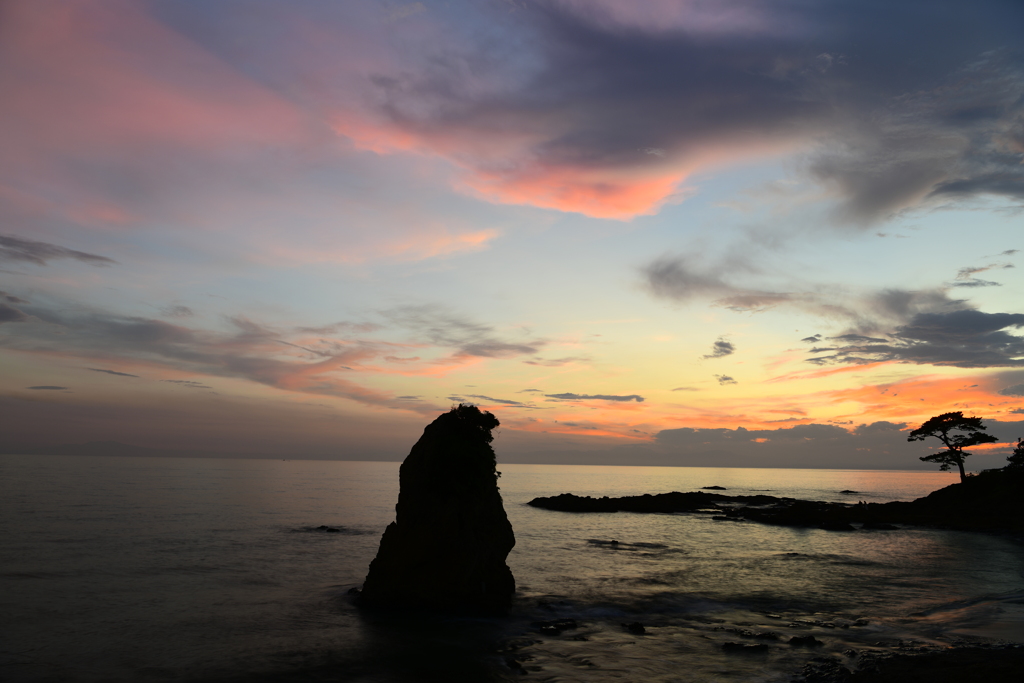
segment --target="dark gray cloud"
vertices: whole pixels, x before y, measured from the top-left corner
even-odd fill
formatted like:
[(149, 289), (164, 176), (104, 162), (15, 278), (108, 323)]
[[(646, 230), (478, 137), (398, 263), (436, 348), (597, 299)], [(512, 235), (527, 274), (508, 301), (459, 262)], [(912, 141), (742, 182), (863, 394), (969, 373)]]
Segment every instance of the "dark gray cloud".
[(677, 387), (672, 389), (673, 392), (680, 391), (686, 391), (690, 392), (695, 391), (700, 391), (700, 389), (693, 387), (683, 386), (681, 387)]
[(737, 384), (737, 380), (730, 376), (721, 374), (714, 375), (716, 379), (720, 385)]
[(735, 352), (735, 347), (732, 343), (727, 341), (722, 338), (720, 338), (714, 342), (712, 352), (701, 357), (705, 359), (711, 359), (718, 358), (730, 355)]
[(3, 291), (0, 291), (0, 298), (9, 303), (18, 304), (28, 304), (29, 302), (19, 297), (15, 296)]
[(762, 290), (733, 283), (737, 278), (757, 273), (749, 258), (735, 255), (729, 258), (717, 260), (689, 255), (667, 255), (658, 258), (640, 269), (647, 289), (657, 297), (679, 302), (686, 302), (700, 298), (712, 299), (716, 305), (740, 312), (760, 312), (782, 305), (789, 305), (807, 309), (826, 310), (830, 308), (840, 308), (816, 295)]
[(1002, 395), (1009, 396), (1019, 396), (1024, 397), (1024, 383), (1020, 383), (1022, 384), (1013, 385), (1005, 388), (997, 392)]
[(644, 397), (637, 395), (584, 395), (572, 393), (560, 393), (558, 394), (545, 394), (545, 397), (558, 400), (601, 400), (623, 402), (632, 401), (641, 402), (645, 401)]
[(461, 346), (459, 350), (460, 355), (495, 358), (504, 357), (509, 357), (526, 354), (536, 353), (538, 347), (534, 345), (509, 343), (496, 340), (488, 340), (477, 342), (467, 343)]
[(642, 269), (650, 289), (655, 296), (683, 301), (702, 296), (715, 297), (735, 293), (735, 288), (723, 281), (720, 268), (706, 270), (697, 264), (695, 259), (685, 256), (665, 256), (657, 259)]
[[(914, 469), (934, 471), (935, 467), (918, 459), (935, 448), (924, 444), (907, 442), (907, 433), (914, 425), (882, 421), (871, 424), (800, 424), (761, 429), (730, 428), (682, 428), (661, 430), (652, 442), (623, 445), (603, 450), (587, 446), (577, 451), (545, 452), (539, 459), (536, 444), (502, 452), (503, 460), (510, 462), (538, 462), (580, 464), (619, 464), (671, 466), (785, 468)], [(970, 470), (1004, 466), (1006, 452), (996, 451), (977, 451), (967, 462)], [(1024, 434), (1024, 422), (1004, 422), (986, 419), (990, 432), (1002, 440), (1013, 440), (1017, 434)], [(709, 485), (726, 483), (707, 481)]]
[[(449, 45), (403, 73), (378, 74), (373, 78), (379, 113), (393, 125), (442, 149), (460, 146), (458, 161), (499, 184), (552, 171), (653, 169), (685, 164), (716, 148), (813, 137), (823, 142), (809, 165), (812, 176), (832, 187), (840, 200), (840, 217), (855, 222), (871, 222), (930, 197), (944, 199), (984, 194), (1024, 198), (1021, 54), (1000, 47), (1020, 44), (1012, 27), (1024, 24), (1024, 12), (1019, 3), (983, 0), (976, 6), (955, 1), (883, 3), (795, 3), (779, 1), (729, 3), (730, 10), (759, 17), (758, 26), (706, 32), (683, 23), (631, 21), (631, 13), (585, 3), (530, 1), (517, 3), (518, 12), (501, 20), (529, 31), (532, 61), (495, 57), (518, 54), (516, 42), (499, 48), (492, 40), (477, 53), (460, 54)], [(531, 143), (516, 163), (496, 164), (493, 154), (479, 153), (480, 141), (502, 135), (529, 137)], [(492, 86), (471, 87), (465, 74), (491, 70), (471, 81)]]
[(1024, 170), (1020, 165), (1024, 144), (1024, 68), (1019, 54), (1003, 50), (982, 52), (932, 86), (893, 99), (883, 108), (876, 109), (871, 120), (850, 131), (834, 148), (822, 152), (811, 166), (812, 174), (839, 190), (845, 197), (838, 214), (845, 219), (863, 223), (878, 220), (925, 199), (945, 200), (984, 195), (999, 195), (1017, 200), (1024, 199)]
[[(923, 468), (918, 458), (929, 451), (920, 444), (907, 442), (906, 435), (910, 425), (881, 421), (848, 429), (832, 424), (809, 424), (771, 429), (684, 428), (663, 430), (657, 434), (654, 449), (667, 454), (669, 459), (649, 463), (703, 466), (772, 467), (824, 467), (882, 469), (900, 469)], [(984, 467), (999, 466), (984, 462), (983, 456), (994, 462), (1002, 457), (978, 454), (970, 464)], [(1002, 424), (986, 421), (992, 428), (992, 434), (1001, 435), (1007, 431)]]
[(67, 259), (73, 259), (93, 265), (104, 266), (113, 264), (117, 262), (106, 257), (70, 249), (48, 243), (8, 235), (0, 234), (0, 261), (30, 262), (39, 265), (46, 265), (50, 260)]
[(41, 385), (37, 386), (26, 387), (27, 389), (34, 390), (59, 390), (61, 391), (70, 389), (68, 387), (47, 385)]
[(129, 377), (134, 378), (138, 378), (138, 376), (133, 374), (110, 370), (106, 369), (94, 368), (87, 368), (88, 370), (100, 373), (104, 373), (117, 376)]
[(19, 309), (6, 303), (0, 302), (0, 323), (15, 322), (24, 322), (29, 320), (29, 316)]
[(1024, 337), (1011, 334), (1005, 330), (1024, 326), (1024, 314), (986, 313), (975, 310), (957, 310), (948, 312), (919, 313), (911, 316), (905, 324), (897, 326), (885, 338), (843, 335), (829, 339), (840, 343), (833, 346), (813, 348), (811, 353), (824, 354), (808, 360), (816, 364), (839, 363), (864, 363), (882, 361), (893, 361), (970, 368), (1024, 366)]
[(885, 339), (856, 334), (848, 333), (829, 338), (832, 339), (837, 340), (843, 343), (857, 344), (886, 343)]
[[(699, 294), (717, 297), (715, 304), (739, 310), (757, 310), (784, 305), (824, 318), (844, 322), (847, 327), (846, 333), (826, 338), (819, 334), (805, 337), (802, 341), (813, 345), (811, 362), (820, 364), (892, 361), (964, 367), (1024, 366), (1024, 338), (1006, 330), (1024, 326), (1024, 314), (980, 312), (964, 299), (952, 299), (944, 288), (913, 290), (889, 289), (857, 295), (841, 291), (780, 292), (770, 293), (743, 289), (724, 280), (730, 271), (708, 262), (700, 263), (685, 257), (661, 257), (644, 270), (650, 291), (657, 296), (683, 302)], [(1004, 262), (963, 269), (957, 275), (961, 282), (974, 286), (984, 285), (973, 276), (982, 271), (1014, 267)], [(750, 269), (741, 265), (739, 273), (750, 274)]]
[(969, 288), (984, 287), (1001, 286), (1001, 283), (992, 281), (972, 278), (973, 279), (951, 282), (951, 286), (956, 287)]
[(166, 379), (159, 381), (176, 384), (186, 388), (208, 389), (212, 389), (212, 387), (197, 381), (191, 380), (184, 380)]
[(761, 312), (784, 305), (826, 319), (844, 321), (857, 331), (867, 333), (889, 329), (919, 312), (943, 311), (970, 307), (965, 301), (950, 298), (943, 288), (912, 290), (887, 289), (865, 294), (854, 294), (844, 289), (822, 287), (809, 291), (767, 291), (735, 283), (740, 277), (749, 280), (763, 276), (750, 262), (752, 255), (744, 257), (734, 254), (730, 258), (719, 260), (686, 256), (663, 256), (641, 269), (648, 290), (657, 297), (679, 302), (686, 302), (700, 296), (712, 299), (714, 305), (740, 312)]

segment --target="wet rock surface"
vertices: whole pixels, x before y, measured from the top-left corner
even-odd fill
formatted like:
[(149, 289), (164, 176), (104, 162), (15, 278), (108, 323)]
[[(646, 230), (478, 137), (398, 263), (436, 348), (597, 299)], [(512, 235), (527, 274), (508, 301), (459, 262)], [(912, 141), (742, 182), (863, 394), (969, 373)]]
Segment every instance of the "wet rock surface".
[(501, 614), (509, 608), (515, 589), (515, 580), (504, 560), (515, 544), (514, 534), (503, 507), (498, 489), (491, 430), (500, 424), (494, 416), (473, 406), (460, 405), (429, 424), (400, 468), (400, 491), (395, 520), (387, 527), (359, 597), (359, 605), (470, 614)]
[(823, 657), (809, 662), (794, 680), (800, 683), (959, 683), (966, 681), (983, 680), (987, 683), (1016, 683), (1024, 670), (1024, 647), (1016, 645), (998, 647), (958, 647), (928, 652), (900, 654), (871, 654), (860, 657), (853, 671), (846, 664), (853, 665), (834, 657)]

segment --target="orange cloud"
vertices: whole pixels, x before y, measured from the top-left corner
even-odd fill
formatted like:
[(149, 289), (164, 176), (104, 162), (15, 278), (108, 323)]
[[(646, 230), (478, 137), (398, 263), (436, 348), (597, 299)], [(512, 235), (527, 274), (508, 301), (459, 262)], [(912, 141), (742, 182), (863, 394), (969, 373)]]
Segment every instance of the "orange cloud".
[(374, 121), (353, 112), (336, 115), (332, 125), (335, 132), (351, 140), (357, 148), (380, 154), (402, 152), (441, 156), (461, 171), (456, 188), (497, 203), (520, 204), (584, 214), (591, 217), (623, 220), (656, 213), (663, 204), (681, 195), (680, 186), (690, 174), (699, 168), (722, 165), (741, 159), (776, 154), (792, 147), (792, 141), (780, 139), (769, 141), (754, 139), (709, 142), (703, 147), (676, 151), (660, 149), (637, 149), (631, 158), (589, 165), (540, 161), (534, 153), (553, 133), (544, 129), (544, 124), (532, 124), (517, 120), (504, 127), (495, 122), (493, 129), (482, 130), (419, 126)]
[(896, 361), (881, 361), (877, 362), (852, 365), (846, 365), (813, 370), (792, 372), (765, 380), (766, 384), (799, 380), (816, 379), (851, 373), (862, 372), (883, 366)]
[(597, 218), (626, 219), (655, 213), (665, 201), (671, 197), (688, 174), (678, 172), (652, 177), (647, 174), (631, 173), (604, 169), (552, 168), (548, 169), (534, 169), (532, 173), (509, 177), (498, 173), (480, 172), (463, 177), (462, 184), (486, 199), (499, 203), (520, 204), (580, 213)]
[(823, 392), (819, 395), (835, 404), (850, 402), (859, 403), (862, 408), (856, 414), (857, 419), (872, 420), (904, 421), (909, 423), (920, 422), (935, 414), (960, 410), (966, 413), (992, 418), (1008, 414), (1008, 407), (1017, 405), (1022, 401), (997, 394), (999, 387), (995, 379), (986, 376), (949, 378), (932, 376), (914, 378), (886, 384), (860, 386)]
[(503, 418), (503, 422), (508, 426), (517, 430), (538, 433), (599, 437), (611, 437), (636, 441), (649, 441), (652, 437), (646, 434), (632, 433), (630, 425), (625, 425), (620, 422), (588, 419), (554, 420), (520, 420)]

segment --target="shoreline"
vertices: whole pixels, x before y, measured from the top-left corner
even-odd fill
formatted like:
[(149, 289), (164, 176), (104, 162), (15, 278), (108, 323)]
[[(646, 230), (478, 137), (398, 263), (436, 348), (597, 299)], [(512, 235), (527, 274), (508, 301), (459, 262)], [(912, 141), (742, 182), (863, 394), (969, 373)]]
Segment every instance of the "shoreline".
[[(814, 501), (766, 495), (729, 495), (697, 491), (596, 498), (568, 493), (531, 499), (527, 505), (554, 511), (580, 513), (613, 512), (711, 514), (717, 522), (754, 522), (784, 526), (816, 528), (839, 532), (860, 530), (889, 531), (898, 529), (897, 524), (932, 527), (957, 530), (1020, 533), (1024, 530), (1024, 472), (1015, 469), (987, 471), (909, 502), (870, 503), (863, 501), (853, 503)], [(843, 491), (844, 494), (856, 495), (857, 491)], [(721, 487), (704, 487), (715, 490), (726, 490)]]

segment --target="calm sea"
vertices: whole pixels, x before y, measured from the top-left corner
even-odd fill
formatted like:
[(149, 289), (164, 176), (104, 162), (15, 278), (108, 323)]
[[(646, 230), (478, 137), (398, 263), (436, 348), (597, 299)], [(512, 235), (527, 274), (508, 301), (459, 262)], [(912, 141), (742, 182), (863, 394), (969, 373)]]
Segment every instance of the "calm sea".
[[(475, 680), (614, 681), (785, 681), (811, 657), (918, 644), (950, 643), (958, 639), (1019, 638), (1024, 597), (1024, 544), (1018, 538), (923, 529), (843, 533), (715, 521), (702, 515), (567, 514), (526, 507), (534, 496), (569, 492), (591, 495), (624, 495), (723, 486), (736, 495), (767, 490), (774, 495), (823, 500), (908, 501), (954, 481), (950, 474), (931, 472), (500, 465), (502, 495), (518, 541), (508, 560), (519, 587), (515, 610), (507, 620), (367, 615), (352, 607), (346, 591), (360, 585), (397, 498), (398, 463), (35, 456), (0, 456), (0, 679), (7, 681), (432, 681)], [(540, 634), (531, 622), (562, 618), (576, 619), (580, 627), (557, 636)], [(790, 636), (811, 634), (824, 644), (814, 650), (787, 645)], [(725, 642), (767, 643), (764, 652), (723, 650)], [(647, 627), (644, 635), (629, 633), (621, 624), (639, 621)], [(323, 524), (340, 530), (334, 534), (316, 529)], [(750, 637), (768, 631), (780, 639)]]

